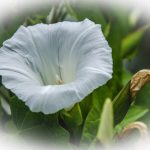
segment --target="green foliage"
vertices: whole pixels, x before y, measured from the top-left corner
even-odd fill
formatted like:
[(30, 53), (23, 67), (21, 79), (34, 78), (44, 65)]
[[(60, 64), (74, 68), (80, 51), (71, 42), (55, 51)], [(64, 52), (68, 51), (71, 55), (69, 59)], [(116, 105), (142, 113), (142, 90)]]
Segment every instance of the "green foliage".
[(127, 113), (125, 117), (115, 128), (115, 134), (120, 132), (124, 127), (133, 122), (136, 121), (141, 118), (146, 114), (148, 113), (149, 109), (148, 109), (144, 107), (134, 105), (132, 106), (131, 106)]
[(64, 121), (67, 126), (67, 127), (72, 128), (77, 127), (75, 126), (80, 126), (82, 124), (83, 120), (81, 110), (79, 104), (77, 104), (69, 111), (68, 112), (64, 110), (62, 113), (62, 117)]
[(22, 125), (24, 119), (27, 111), (28, 111), (28, 107), (26, 106), (25, 105), (21, 100), (17, 100), (19, 99), (15, 97), (14, 96), (10, 102), (11, 111), (13, 120), (17, 128), (20, 129)]
[(93, 94), (91, 94), (86, 97), (79, 103), (81, 111), (83, 118), (86, 118), (89, 112), (89, 110), (91, 110), (93, 103), (92, 102)]
[[(97, 133), (100, 120), (100, 117), (104, 102), (105, 102), (105, 99), (110, 98), (112, 97), (112, 93), (111, 93), (108, 85), (105, 85), (95, 90), (92, 94), (91, 101), (92, 101), (91, 106), (91, 108), (87, 116), (83, 125), (82, 135), (81, 138), (81, 142), (79, 143), (83, 144), (86, 143), (90, 144), (91, 143), (95, 140)], [(83, 109), (84, 111), (84, 108)]]
[[(8, 90), (2, 86), (0, 86), (0, 124), (2, 125), (6, 123), (4, 122), (7, 122), (10, 118), (9, 114), (7, 113), (10, 113), (10, 109), (8, 110), (9, 107), (10, 97)], [(7, 105), (9, 106), (6, 106)], [(7, 107), (4, 107), (5, 106)]]
[(85, 121), (85, 125), (84, 123), (81, 139), (81, 145), (86, 143), (87, 144), (91, 144), (95, 139), (97, 134), (100, 118), (100, 111), (94, 108), (92, 108), (89, 112), (89, 113)]
[[(146, 107), (148, 109), (150, 109), (150, 99), (149, 101), (150, 97), (150, 83), (149, 83), (145, 85), (138, 93), (136, 97), (135, 102), (136, 105)], [(150, 128), (150, 113), (149, 111), (146, 115), (141, 118), (141, 121), (145, 122)]]
[(135, 104), (137, 105), (146, 107), (150, 109), (150, 99), (149, 101), (150, 95), (150, 84), (149, 83), (145, 85), (138, 93), (135, 100)]
[[(69, 141), (69, 135), (67, 131), (59, 125), (58, 121), (58, 117), (57, 115), (43, 116), (44, 121), (39, 122), (39, 116), (38, 114), (34, 114), (34, 116), (30, 116), (30, 117), (26, 119), (29, 119), (31, 123), (29, 127), (19, 131), (18, 135), (22, 137), (27, 137), (24, 139), (31, 138), (34, 142), (34, 139), (39, 140), (43, 142), (51, 143), (68, 143)], [(31, 120), (31, 119), (30, 118), (32, 118), (32, 123)], [(34, 123), (37, 122), (37, 124)]]
[(63, 2), (60, 2), (59, 6), (58, 4), (57, 4), (53, 6), (49, 14), (46, 19), (46, 23), (49, 23), (47, 24), (52, 23), (56, 23), (60, 21), (64, 20), (67, 14), (66, 10), (65, 10)]
[(69, 140), (69, 135), (67, 131), (59, 125), (58, 120), (58, 114), (49, 115), (45, 115), (41, 113), (35, 113), (31, 112), (27, 106), (20, 100), (16, 97), (13, 97), (10, 103), (12, 115), (12, 118), (15, 124), (18, 129), (18, 135), (26, 136), (29, 135), (29, 137), (33, 137), (33, 139), (36, 137), (41, 137), (42, 135), (43, 140), (47, 139), (47, 141), (54, 141), (57, 139), (58, 142), (68, 142)]
[(114, 113), (115, 124), (118, 124), (121, 120), (122, 122), (122, 120), (126, 114), (130, 106), (131, 102), (130, 91), (129, 92), (130, 88), (129, 90), (130, 86), (130, 81), (119, 93), (115, 98), (113, 101)]

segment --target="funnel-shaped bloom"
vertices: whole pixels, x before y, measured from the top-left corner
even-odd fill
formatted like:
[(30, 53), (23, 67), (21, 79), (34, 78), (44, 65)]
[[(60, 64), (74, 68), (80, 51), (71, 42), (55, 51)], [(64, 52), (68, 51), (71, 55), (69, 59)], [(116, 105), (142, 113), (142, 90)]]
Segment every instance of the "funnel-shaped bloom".
[(85, 18), (85, 20), (81, 22), (67, 22), (67, 21), (49, 25), (41, 24), (27, 27), (21, 26), (13, 36), (12, 38), (4, 42), (3, 46), (0, 50), (0, 75), (2, 75), (2, 81), (6, 88), (10, 89), (13, 92), (34, 112), (42, 112), (46, 114), (54, 113), (64, 108), (66, 108), (80, 101), (95, 89), (104, 84), (111, 78), (112, 70), (112, 60), (111, 49), (108, 44), (103, 35), (100, 26)]

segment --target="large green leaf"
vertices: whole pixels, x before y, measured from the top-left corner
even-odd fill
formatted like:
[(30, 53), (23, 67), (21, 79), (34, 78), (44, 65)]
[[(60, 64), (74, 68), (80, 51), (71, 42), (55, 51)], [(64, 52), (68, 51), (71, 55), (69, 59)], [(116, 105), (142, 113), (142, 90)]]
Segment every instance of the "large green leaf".
[(25, 106), (25, 103), (20, 100), (16, 97), (13, 97), (10, 102), (11, 111), (12, 115), (12, 118), (17, 128), (20, 130), (33, 127), (34, 126), (36, 126), (42, 124), (44, 120), (45, 115), (41, 113), (37, 113), (31, 112), (27, 106)]
[(55, 142), (56, 138), (58, 142), (63, 140), (64, 141), (69, 141), (69, 133), (63, 128), (59, 125), (58, 118), (58, 114), (49, 115), (45, 115), (41, 113), (35, 113), (31, 112), (27, 106), (25, 106), (24, 102), (23, 102), (16, 97), (14, 97), (11, 101), (10, 103), (12, 115), (12, 118), (15, 124), (18, 129), (18, 135), (20, 135), (23, 137), (28, 137), (25, 139), (28, 139), (30, 137), (34, 139), (36, 137), (42, 137), (43, 139), (47, 139), (47, 141), (54, 140)]
[(125, 117), (115, 128), (115, 134), (120, 132), (124, 127), (133, 122), (136, 121), (145, 115), (145, 114), (150, 110), (144, 107), (134, 105), (132, 106), (131, 107), (128, 111)]
[(108, 98), (104, 104), (103, 110), (101, 115), (101, 119), (98, 132), (97, 134), (97, 138), (100, 142), (104, 144), (108, 144), (110, 141), (111, 143), (111, 141), (113, 137), (113, 124), (114, 124), (113, 120), (114, 122), (113, 117), (113, 108), (112, 103), (110, 99), (109, 100)]
[(53, 114), (55, 115), (46, 115), (44, 119), (46, 120), (41, 124), (39, 125), (35, 125), (29, 128), (24, 129), (19, 131), (18, 135), (21, 135), (21, 137), (25, 137), (26, 140), (28, 140), (32, 139), (33, 141), (36, 140), (36, 141), (39, 140), (43, 142), (55, 144), (53, 143), (68, 143), (69, 141), (69, 135), (67, 131), (59, 125), (58, 120), (58, 119), (57, 115)]

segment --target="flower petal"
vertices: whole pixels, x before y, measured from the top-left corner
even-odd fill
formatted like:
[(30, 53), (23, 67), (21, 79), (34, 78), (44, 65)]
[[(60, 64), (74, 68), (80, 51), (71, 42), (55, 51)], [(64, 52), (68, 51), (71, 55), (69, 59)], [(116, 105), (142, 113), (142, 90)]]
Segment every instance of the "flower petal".
[(57, 38), (56, 34), (59, 27), (59, 24), (51, 25), (41, 24), (37, 24), (39, 25), (31, 26), (27, 27), (21, 26), (13, 36), (12, 38), (8, 40), (3, 43), (4, 47), (13, 51), (19, 54), (26, 60), (28, 64), (32, 69), (35, 72), (40, 75), (42, 79), (44, 84), (55, 84), (55, 79), (56, 79), (55, 75), (59, 73), (58, 66), (58, 49)]
[(96, 88), (106, 83), (112, 76), (112, 51), (104, 37), (100, 26), (87, 19), (84, 20), (84, 21), (76, 23), (68, 22), (64, 22), (60, 27), (60, 31), (59, 33), (60, 37), (64, 37), (59, 39), (60, 40), (59, 45), (61, 45), (60, 56), (59, 62), (61, 65), (61, 72), (62, 80), (66, 83), (68, 83), (72, 81), (77, 80), (81, 83), (77, 89), (79, 91), (81, 98), (85, 97), (87, 95), (91, 92)]
[[(0, 50), (0, 75), (2, 75), (2, 80), (4, 85), (18, 96), (22, 100), (26, 103), (33, 112), (41, 112), (48, 114), (54, 113), (64, 108), (66, 108), (80, 101), (91, 92), (98, 87), (106, 83), (111, 78), (112, 70), (112, 62), (111, 49), (108, 44), (103, 35), (99, 25), (95, 24), (91, 21), (87, 19), (81, 22), (67, 22), (67, 21), (55, 24), (49, 25), (40, 24), (38, 25), (27, 27), (22, 27), (15, 33), (13, 37), (5, 42)], [(56, 85), (57, 79), (57, 75), (63, 81), (64, 85)]]

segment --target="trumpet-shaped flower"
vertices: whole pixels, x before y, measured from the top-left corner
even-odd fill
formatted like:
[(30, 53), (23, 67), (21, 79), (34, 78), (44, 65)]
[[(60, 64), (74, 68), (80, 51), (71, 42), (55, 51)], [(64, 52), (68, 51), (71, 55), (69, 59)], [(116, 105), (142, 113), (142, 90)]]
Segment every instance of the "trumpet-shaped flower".
[(80, 22), (70, 22), (66, 21), (54, 24), (47, 25), (45, 24), (39, 24), (27, 27), (21, 26), (11, 38), (4, 42), (0, 50), (0, 74), (2, 77), (2, 81), (5, 87), (9, 89), (14, 93), (34, 112), (42, 112), (46, 114), (54, 113), (64, 108), (67, 108), (80, 101), (95, 89), (104, 84), (112, 77), (112, 60), (111, 49), (108, 44), (103, 35), (100, 26), (87, 19)]

